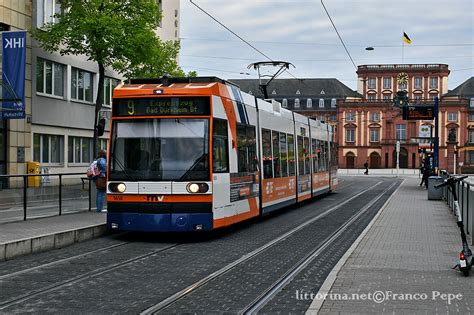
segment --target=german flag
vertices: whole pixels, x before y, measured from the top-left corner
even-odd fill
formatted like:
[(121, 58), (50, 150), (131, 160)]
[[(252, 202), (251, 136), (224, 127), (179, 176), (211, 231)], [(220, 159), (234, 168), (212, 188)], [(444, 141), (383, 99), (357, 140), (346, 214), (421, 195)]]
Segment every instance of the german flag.
[(405, 32), (403, 34), (403, 41), (408, 44), (411, 44), (411, 40)]

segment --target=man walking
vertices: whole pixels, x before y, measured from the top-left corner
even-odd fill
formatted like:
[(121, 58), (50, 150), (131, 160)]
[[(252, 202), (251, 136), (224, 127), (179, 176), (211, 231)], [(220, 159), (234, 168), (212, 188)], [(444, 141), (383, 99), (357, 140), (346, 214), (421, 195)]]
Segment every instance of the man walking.
[(364, 174), (367, 175), (368, 175), (368, 166), (369, 168), (368, 160), (366, 160), (366, 162), (364, 164), (365, 170)]

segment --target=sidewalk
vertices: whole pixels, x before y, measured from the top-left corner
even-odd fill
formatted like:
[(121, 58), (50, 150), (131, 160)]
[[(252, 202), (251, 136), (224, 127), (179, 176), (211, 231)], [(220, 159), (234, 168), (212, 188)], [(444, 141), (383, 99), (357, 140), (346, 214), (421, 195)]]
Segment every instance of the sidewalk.
[(17, 222), (0, 224), (0, 261), (11, 259), (18, 256), (43, 251), (54, 248), (60, 248), (74, 243), (101, 236), (106, 230), (106, 214), (93, 212), (82, 212), (76, 213)]
[(405, 180), (370, 227), (366, 228), (367, 233), (359, 238), (330, 274), (308, 309), (308, 314), (347, 313), (445, 313), (449, 312), (462, 313), (470, 313), (474, 308), (474, 271), (471, 277), (464, 277), (460, 272), (450, 269), (456, 264), (461, 245), (461, 237), (453, 215), (444, 202), (427, 200), (427, 190), (418, 187), (419, 179), (405, 176)]

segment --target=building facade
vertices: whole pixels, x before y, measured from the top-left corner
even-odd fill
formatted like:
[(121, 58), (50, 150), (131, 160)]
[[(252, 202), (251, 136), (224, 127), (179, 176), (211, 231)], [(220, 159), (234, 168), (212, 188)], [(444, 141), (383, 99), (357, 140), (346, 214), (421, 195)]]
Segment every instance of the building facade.
[[(58, 173), (67, 172), (82, 172), (90, 163), (93, 158), (92, 137), (93, 137), (95, 101), (98, 87), (98, 68), (96, 64), (87, 60), (86, 56), (62, 56), (56, 53), (50, 54), (41, 49), (28, 34), (27, 48), (25, 94), (26, 119), (5, 120), (0, 122), (0, 174), (26, 174), (26, 162), (33, 161), (40, 163), (42, 172)], [(2, 31), (27, 30), (40, 27), (45, 23), (54, 21), (53, 15), (60, 10), (60, 1), (54, 0), (0, 1), (0, 27)], [(164, 40), (173, 40), (179, 38), (179, 0), (167, 0), (158, 2), (164, 12), (161, 27), (156, 31)], [(113, 89), (123, 78), (117, 73), (107, 68), (104, 86), (104, 102), (101, 115), (107, 117), (110, 110)], [(107, 148), (107, 138), (108, 134), (107, 129), (100, 141), (101, 148)]]
[[(400, 108), (393, 106), (393, 99), (398, 91), (406, 91), (410, 104), (425, 105), (433, 105), (435, 97), (439, 97), (439, 168), (454, 171), (454, 152), (462, 149), (469, 136), (466, 127), (468, 123), (468, 102), (466, 98), (456, 94), (455, 90), (449, 93), (447, 87), (449, 71), (448, 66), (443, 64), (416, 64), (412, 65), (362, 65), (358, 67), (358, 86), (359, 92), (363, 97), (359, 99), (345, 100), (338, 103), (338, 118), (339, 164), (340, 168), (362, 168), (364, 163), (368, 159), (370, 168), (396, 168), (397, 155), (396, 142), (400, 142), (399, 164), (400, 168), (419, 168), (422, 156), (418, 149), (424, 149), (429, 152), (432, 146), (427, 138), (434, 136), (435, 120), (404, 120)], [(453, 128), (456, 136), (456, 146), (448, 145), (448, 135)], [(464, 164), (465, 156), (457, 156), (456, 161)]]

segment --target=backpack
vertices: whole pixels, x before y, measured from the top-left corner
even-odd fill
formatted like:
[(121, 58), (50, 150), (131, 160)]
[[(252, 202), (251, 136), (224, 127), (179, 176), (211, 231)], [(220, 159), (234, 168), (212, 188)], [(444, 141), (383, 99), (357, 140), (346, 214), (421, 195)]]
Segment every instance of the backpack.
[(90, 165), (86, 172), (87, 176), (87, 177), (92, 178), (98, 176), (100, 173), (97, 162), (97, 160), (94, 160)]

